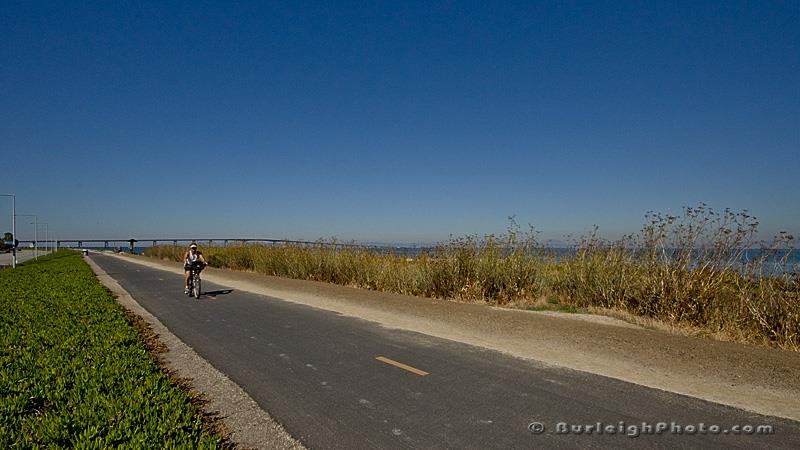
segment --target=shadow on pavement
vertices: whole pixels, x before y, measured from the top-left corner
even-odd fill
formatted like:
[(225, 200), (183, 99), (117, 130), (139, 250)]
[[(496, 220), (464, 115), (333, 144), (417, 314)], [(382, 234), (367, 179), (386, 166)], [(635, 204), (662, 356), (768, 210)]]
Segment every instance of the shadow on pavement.
[(225, 290), (220, 290), (203, 292), (202, 296), (209, 296), (213, 298), (214, 298), (218, 295), (225, 295), (230, 293), (233, 292), (233, 289), (223, 289)]

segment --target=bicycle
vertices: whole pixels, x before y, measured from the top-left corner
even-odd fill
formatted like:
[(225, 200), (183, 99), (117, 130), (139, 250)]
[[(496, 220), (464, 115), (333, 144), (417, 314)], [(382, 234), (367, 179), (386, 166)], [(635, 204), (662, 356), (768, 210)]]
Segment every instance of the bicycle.
[(205, 268), (206, 264), (199, 261), (194, 261), (191, 266), (191, 274), (189, 278), (189, 295), (194, 297), (198, 299), (202, 293), (201, 284), (200, 272)]

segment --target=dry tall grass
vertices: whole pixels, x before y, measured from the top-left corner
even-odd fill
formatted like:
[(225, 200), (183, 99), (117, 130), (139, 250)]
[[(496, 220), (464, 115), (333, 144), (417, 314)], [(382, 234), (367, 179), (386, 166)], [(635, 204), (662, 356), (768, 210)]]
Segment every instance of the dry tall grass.
[[(344, 247), (324, 242), (314, 246), (257, 245), (205, 248), (204, 253), (212, 266), (412, 295), (522, 307), (540, 305), (543, 298), (570, 307), (611, 309), (664, 322), (672, 326), (706, 330), (711, 335), (737, 341), (800, 350), (800, 276), (796, 270), (778, 274), (768, 271), (769, 262), (777, 255), (787, 256), (794, 238), (783, 232), (772, 244), (762, 247), (759, 257), (743, 263), (743, 250), (754, 246), (758, 222), (746, 213), (717, 212), (701, 204), (697, 207), (684, 209), (682, 216), (649, 214), (641, 232), (614, 242), (605, 241), (597, 237), (596, 230), (576, 242), (570, 256), (555, 257), (537, 244), (533, 230), (522, 232), (513, 220), (508, 232), (500, 236), (471, 236), (452, 239), (427, 253), (412, 258), (360, 248)], [(178, 261), (185, 250), (181, 247), (161, 246), (145, 250), (148, 255)]]

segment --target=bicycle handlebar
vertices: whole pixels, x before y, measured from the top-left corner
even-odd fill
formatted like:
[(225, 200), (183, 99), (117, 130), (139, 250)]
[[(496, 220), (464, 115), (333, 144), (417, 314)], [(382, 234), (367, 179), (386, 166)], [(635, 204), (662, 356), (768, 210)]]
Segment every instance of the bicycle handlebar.
[(197, 269), (201, 270), (206, 266), (209, 264), (200, 261), (196, 261), (189, 264), (190, 266), (193, 270)]

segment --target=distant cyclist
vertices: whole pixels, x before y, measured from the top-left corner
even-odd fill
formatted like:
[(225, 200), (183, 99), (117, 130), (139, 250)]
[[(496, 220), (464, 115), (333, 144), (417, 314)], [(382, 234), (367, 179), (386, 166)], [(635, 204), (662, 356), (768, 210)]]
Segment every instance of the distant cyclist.
[(207, 264), (202, 254), (198, 249), (196, 243), (191, 243), (188, 250), (184, 254), (183, 258), (185, 274), (185, 288), (184, 293), (189, 294), (189, 281), (193, 268), (198, 262), (204, 265)]

